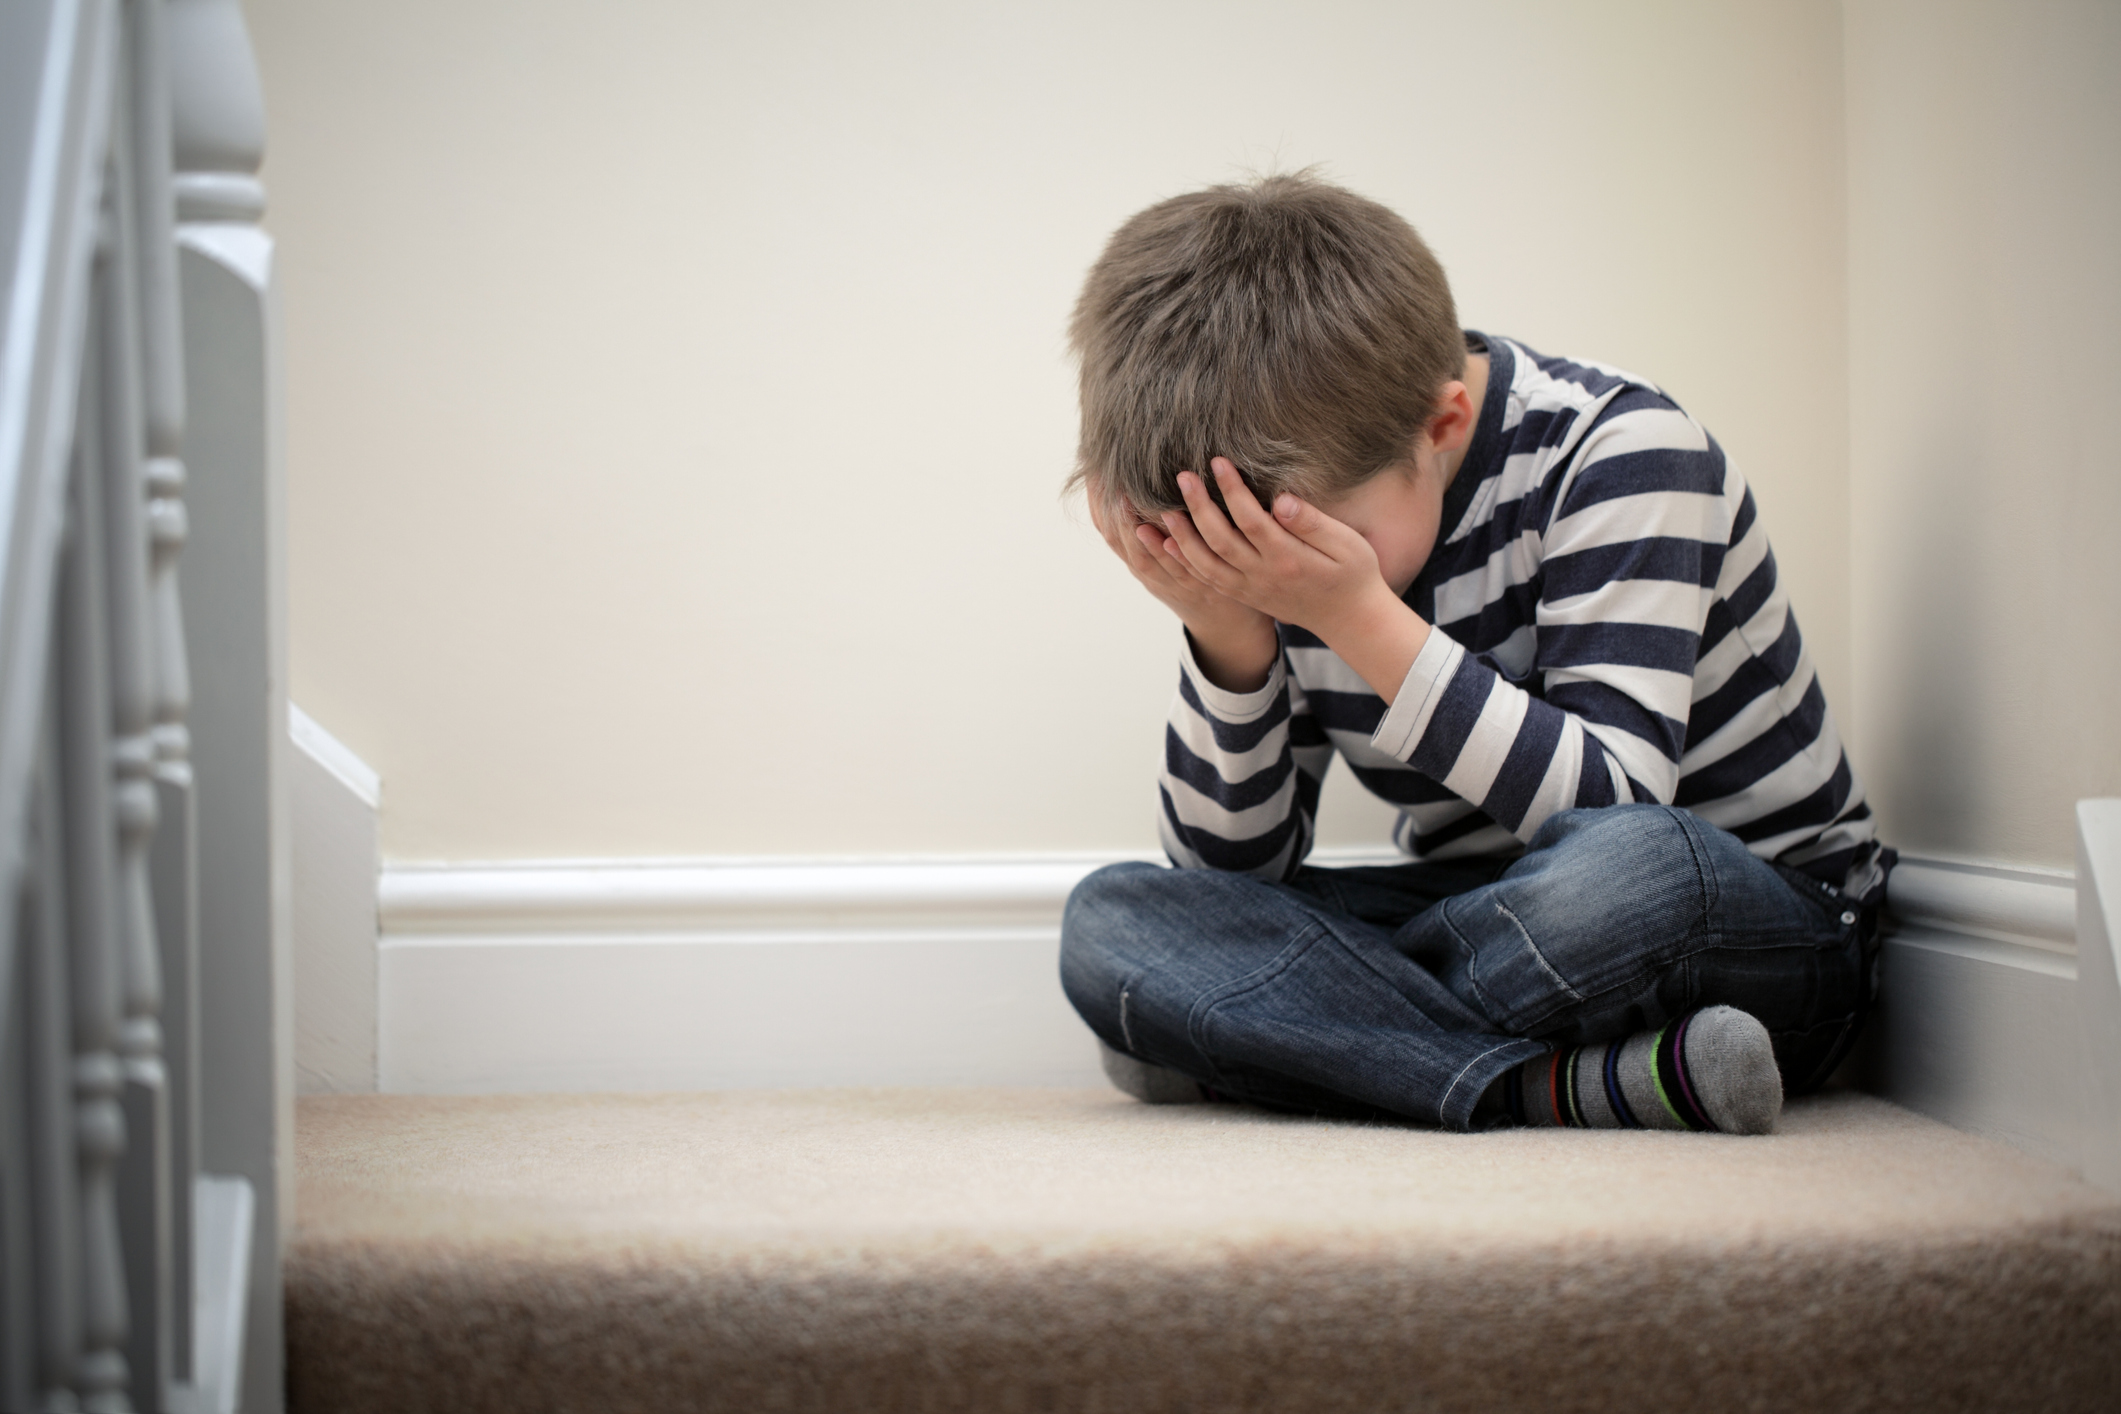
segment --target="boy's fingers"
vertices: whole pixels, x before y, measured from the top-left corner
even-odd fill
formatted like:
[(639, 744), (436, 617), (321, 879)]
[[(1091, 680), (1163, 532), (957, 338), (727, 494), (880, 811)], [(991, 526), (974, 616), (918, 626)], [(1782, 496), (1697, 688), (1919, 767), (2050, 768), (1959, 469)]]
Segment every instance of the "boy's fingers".
[(1179, 591), (1198, 590), (1205, 583), (1186, 561), (1175, 542), (1152, 525), (1143, 524), (1136, 527), (1134, 554), (1130, 556), (1130, 568), (1145, 582), (1152, 580)]
[(1210, 496), (1205, 482), (1196, 474), (1189, 471), (1179, 473), (1178, 485), (1192, 516), (1192, 527), (1201, 541), (1214, 551), (1218, 558), (1236, 564), (1255, 548), (1229, 522)]
[(1211, 469), (1222, 492), (1224, 502), (1238, 530), (1258, 548), (1260, 536), (1275, 522), (1262, 507), (1229, 458), (1218, 457), (1211, 460)]
[(1130, 554), (1130, 566), (1140, 578), (1167, 583), (1184, 580), (1189, 576), (1175, 573), (1169, 557), (1171, 542), (1153, 526), (1143, 525), (1137, 527)]
[(1229, 574), (1229, 565), (1202, 535), (1196, 522), (1184, 514), (1174, 512), (1166, 515), (1164, 523), (1169, 535), (1168, 552), (1175, 553), (1180, 562), (1198, 579), (1211, 587), (1220, 588), (1216, 581), (1217, 573)]
[(1284, 492), (1275, 498), (1274, 519), (1293, 535), (1308, 542), (1319, 532), (1321, 522), (1329, 519), (1314, 507), (1290, 493)]
[(1142, 554), (1145, 565), (1155, 568), (1159, 572), (1165, 572), (1167, 565), (1167, 555), (1172, 546), (1171, 538), (1153, 525), (1144, 524), (1136, 527), (1135, 541)]
[[(1286, 492), (1275, 498), (1274, 515), (1261, 505), (1228, 458), (1216, 458), (1212, 464), (1238, 530), (1255, 553), (1265, 556), (1277, 551), (1296, 553), (1294, 562), (1275, 557), (1287, 569), (1308, 559), (1306, 551), (1322, 554), (1333, 561), (1343, 559), (1348, 548), (1342, 536), (1352, 536), (1355, 532)], [(1293, 521), (1280, 512), (1292, 504), (1297, 509)]]
[(1361, 538), (1353, 529), (1286, 491), (1275, 498), (1273, 519), (1293, 536), (1335, 560), (1344, 560), (1349, 540)]

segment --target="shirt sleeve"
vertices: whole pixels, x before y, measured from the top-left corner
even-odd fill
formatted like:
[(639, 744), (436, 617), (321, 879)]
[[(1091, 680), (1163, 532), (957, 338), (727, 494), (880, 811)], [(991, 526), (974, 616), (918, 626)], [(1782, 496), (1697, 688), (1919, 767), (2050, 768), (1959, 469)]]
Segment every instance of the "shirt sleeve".
[(1310, 850), (1321, 783), (1333, 750), (1287, 666), (1286, 651), (1278, 655), (1266, 683), (1253, 693), (1233, 693), (1215, 686), (1198, 667), (1188, 637), (1182, 649), (1180, 681), (1167, 723), (1164, 760), (1159, 779), (1161, 840), (1169, 858), (1179, 868), (1214, 868), (1282, 882), (1293, 874)]
[(1535, 619), (1537, 646), (1533, 672), (1516, 682), (1439, 631), (1433, 631), (1372, 739), (1373, 745), (1430, 776), (1525, 842), (1558, 810), (1636, 801), (1671, 803), (1676, 790), (1702, 629), (1734, 518), (1723, 453), (1697, 423), (1662, 398), (1647, 395), (1615, 406), (1586, 436), (1561, 483), (1541, 540), (1541, 577)]

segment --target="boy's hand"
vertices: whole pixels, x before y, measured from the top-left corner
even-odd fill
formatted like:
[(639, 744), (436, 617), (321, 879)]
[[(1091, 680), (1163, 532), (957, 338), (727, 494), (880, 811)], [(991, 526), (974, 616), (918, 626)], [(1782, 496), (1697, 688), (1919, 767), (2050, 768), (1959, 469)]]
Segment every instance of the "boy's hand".
[(1104, 513), (1095, 494), (1088, 499), (1093, 524), (1138, 581), (1181, 619), (1192, 639), (1196, 662), (1216, 685), (1230, 691), (1254, 691), (1265, 683), (1280, 650), (1272, 618), (1219, 592), (1166, 553), (1168, 538), (1151, 524), (1140, 523), (1133, 505), (1123, 501), (1119, 517)]
[(1208, 586), (1277, 620), (1301, 626), (1331, 643), (1350, 618), (1383, 599), (1398, 600), (1382, 578), (1374, 548), (1354, 530), (1286, 492), (1278, 498), (1273, 516), (1262, 508), (1229, 459), (1217, 457), (1210, 463), (1229, 515), (1215, 504), (1200, 476), (1183, 471), (1177, 480), (1191, 516), (1172, 511), (1163, 517), (1170, 539), (1165, 555)]
[(1177, 481), (1191, 514), (1167, 512), (1163, 559), (1221, 595), (1279, 621), (1303, 627), (1325, 641), (1390, 704), (1431, 628), (1400, 600), (1382, 576), (1375, 551), (1359, 532), (1286, 492), (1277, 498), (1274, 515), (1262, 508), (1229, 459), (1217, 457), (1210, 463), (1229, 515), (1216, 505), (1202, 479), (1183, 471)]

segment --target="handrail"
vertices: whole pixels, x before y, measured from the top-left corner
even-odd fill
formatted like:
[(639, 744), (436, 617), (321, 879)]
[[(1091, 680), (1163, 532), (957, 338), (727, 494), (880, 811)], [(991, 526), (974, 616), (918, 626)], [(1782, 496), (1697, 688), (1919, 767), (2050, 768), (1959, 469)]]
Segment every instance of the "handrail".
[[(255, 1305), (245, 1291), (254, 1245), (277, 1256), (252, 1178), (207, 1175), (205, 1134), (227, 1087), (202, 1069), (199, 1035), (221, 1021), (198, 984), (230, 944), (201, 945), (202, 874), (220, 836), (272, 838), (270, 795), (242, 797), (257, 829), (228, 829), (225, 804), (203, 812), (195, 790), (187, 607), (179, 592), (179, 553), (190, 534), (184, 441), (196, 409), (187, 398), (178, 212), (179, 90), (235, 82), (256, 115), (256, 79), (235, 0), (17, 0), (0, 8), (0, 886), (0, 1409), (154, 1410), (161, 1414), (233, 1414)], [(237, 409), (264, 445), (265, 396)], [(277, 1409), (278, 1389), (253, 1387), (245, 1408)], [(237, 1049), (270, 1071), (270, 1014), (263, 1044)], [(227, 504), (262, 505), (263, 491), (244, 483)], [(225, 432), (231, 416), (208, 398), (209, 422)], [(206, 485), (231, 481), (208, 455)]]
[(0, 335), (0, 880), (13, 880), (23, 869), (30, 779), (33, 772), (53, 588), (89, 293), (87, 277), (115, 57), (111, 4), (53, 2), (0, 9), (0, 140), (10, 149), (0, 161), (19, 180), (0, 189), (0, 218), (11, 246)]

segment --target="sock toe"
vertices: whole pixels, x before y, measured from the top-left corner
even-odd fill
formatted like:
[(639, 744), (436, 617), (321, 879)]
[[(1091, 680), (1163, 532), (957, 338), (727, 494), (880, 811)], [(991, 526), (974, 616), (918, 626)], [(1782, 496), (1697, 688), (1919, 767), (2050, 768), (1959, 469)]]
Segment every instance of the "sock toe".
[(1772, 1132), (1782, 1108), (1783, 1090), (1769, 1035), (1763, 1024), (1749, 1014), (1728, 1006), (1711, 1006), (1696, 1013), (1686, 1025), (1685, 1064), (1702, 1106), (1721, 1132), (1759, 1135)]

